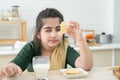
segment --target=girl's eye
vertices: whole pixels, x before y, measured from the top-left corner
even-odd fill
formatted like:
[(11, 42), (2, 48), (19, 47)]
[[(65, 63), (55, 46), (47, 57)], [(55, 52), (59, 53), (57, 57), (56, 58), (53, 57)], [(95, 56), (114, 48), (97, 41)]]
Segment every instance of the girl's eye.
[(56, 31), (59, 32), (60, 30), (60, 28), (57, 28)]
[(45, 31), (47, 32), (51, 32), (51, 30), (49, 29), (47, 30)]

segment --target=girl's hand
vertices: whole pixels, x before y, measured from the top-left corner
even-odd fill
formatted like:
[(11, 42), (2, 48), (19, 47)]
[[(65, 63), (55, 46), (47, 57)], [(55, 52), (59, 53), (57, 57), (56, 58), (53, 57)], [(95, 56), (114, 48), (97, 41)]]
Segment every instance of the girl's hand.
[(71, 21), (69, 24), (67, 34), (72, 38), (78, 41), (82, 40), (83, 39), (82, 36), (82, 30), (79, 25), (79, 23), (75, 21)]
[(10, 63), (5, 66), (1, 68), (0, 69), (0, 79), (5, 77), (9, 77), (14, 75), (18, 73), (20, 76), (22, 73), (22, 71), (20, 67), (13, 63)]

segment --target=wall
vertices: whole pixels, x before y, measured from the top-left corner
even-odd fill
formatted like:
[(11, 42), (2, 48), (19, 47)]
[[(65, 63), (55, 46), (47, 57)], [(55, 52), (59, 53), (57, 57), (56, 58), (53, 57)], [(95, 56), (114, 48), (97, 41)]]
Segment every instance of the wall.
[(77, 20), (80, 24), (83, 29), (94, 29), (96, 34), (101, 34), (99, 33), (104, 32), (109, 33), (114, 35), (113, 32), (114, 31), (113, 24), (113, 10), (114, 0), (69, 0), (58, 0), (60, 1), (52, 0), (34, 0), (10, 0), (12, 1), (7, 0), (3, 0), (1, 1), (0, 2), (0, 9), (11, 9), (12, 4), (13, 5), (17, 5), (21, 6), (19, 8), (21, 18), (27, 21), (28, 24), (27, 25), (28, 40), (30, 40), (32, 39), (31, 34), (35, 33), (34, 32), (35, 22), (36, 17), (41, 10), (47, 7), (53, 7), (58, 9), (62, 12), (65, 17), (65, 21), (68, 22), (71, 20)]
[(114, 16), (114, 35), (115, 33), (114, 40), (115, 42), (119, 42), (120, 44), (120, 29), (119, 31), (120, 27), (120, 0), (115, 0), (114, 13), (115, 11)]

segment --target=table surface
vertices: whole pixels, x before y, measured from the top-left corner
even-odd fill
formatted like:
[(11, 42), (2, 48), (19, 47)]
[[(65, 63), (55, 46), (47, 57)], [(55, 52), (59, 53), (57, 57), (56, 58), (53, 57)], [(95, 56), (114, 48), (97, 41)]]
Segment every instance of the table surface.
[[(64, 77), (63, 72), (62, 74), (59, 70), (55, 71), (50, 71), (48, 75), (49, 80), (120, 80), (115, 76), (114, 76), (111, 70), (108, 70), (108, 67), (92, 67), (94, 68), (90, 71), (88, 71), (88, 75), (84, 77), (81, 78), (69, 79), (65, 76)], [(9, 77), (7, 77), (2, 80), (35, 80), (35, 76), (34, 72), (25, 72), (21, 75), (23, 76), (16, 75), (12, 77), (7, 78)]]

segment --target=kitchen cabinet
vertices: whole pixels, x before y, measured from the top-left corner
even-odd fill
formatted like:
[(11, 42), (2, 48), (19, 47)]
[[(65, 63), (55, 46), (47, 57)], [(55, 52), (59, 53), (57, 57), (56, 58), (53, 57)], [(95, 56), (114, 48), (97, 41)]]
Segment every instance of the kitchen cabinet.
[(115, 61), (116, 61), (115, 65), (119, 65), (120, 67), (120, 49), (118, 49), (116, 50)]
[(91, 52), (93, 56), (94, 66), (100, 67), (101, 66), (106, 66), (104, 67), (108, 66), (106, 67), (111, 66), (120, 66), (120, 57), (119, 59), (120, 55), (120, 49), (115, 49), (115, 53), (113, 56), (113, 52), (112, 49), (107, 49), (109, 50), (99, 50), (91, 51)]
[[(110, 44), (101, 44), (94, 46), (90, 46), (89, 48), (93, 57), (93, 63), (94, 65), (92, 66), (99, 67), (103, 67), (103, 66), (107, 67), (112, 66), (116, 66), (120, 65), (120, 43), (112, 43)], [(75, 50), (79, 51), (79, 49), (75, 47)]]
[[(1, 45), (8, 44), (14, 44), (17, 40), (22, 41), (26, 41), (27, 40), (26, 37), (27, 39), (26, 34), (27, 36), (26, 31), (26, 21), (22, 20), (19, 20), (15, 21), (17, 20), (13, 20), (11, 21), (0, 21), (0, 45), (3, 44)], [(15, 28), (19, 28), (17, 29), (15, 31)], [(17, 34), (18, 32), (18, 36)]]
[(110, 44), (104, 44), (100, 46), (96, 46), (90, 47), (91, 52), (93, 56), (94, 67), (95, 66), (99, 67), (102, 66), (108, 66), (106, 67), (111, 66), (116, 66), (120, 65), (120, 57), (119, 59), (120, 55), (120, 43), (114, 43)]
[(95, 67), (104, 66), (112, 66), (112, 51), (110, 50), (93, 50), (95, 51), (91, 51), (93, 58), (93, 62)]

